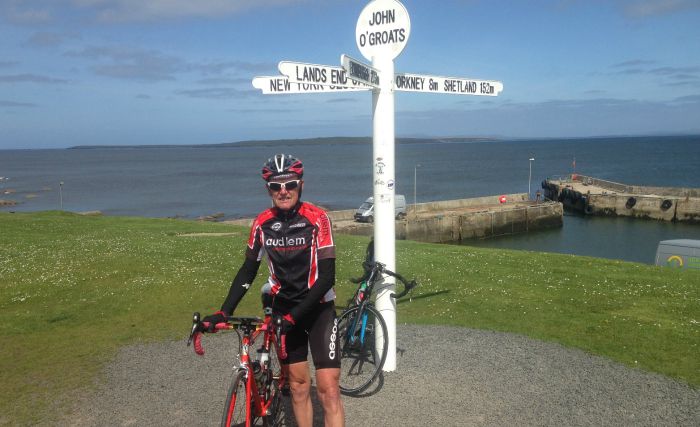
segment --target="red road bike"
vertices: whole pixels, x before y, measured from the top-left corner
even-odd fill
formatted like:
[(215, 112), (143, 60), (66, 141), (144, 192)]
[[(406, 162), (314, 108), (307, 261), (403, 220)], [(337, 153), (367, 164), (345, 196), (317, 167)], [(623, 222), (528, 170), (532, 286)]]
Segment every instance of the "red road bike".
[[(222, 427), (243, 426), (248, 427), (256, 425), (275, 426), (280, 424), (281, 412), (281, 397), (286, 380), (280, 364), (277, 351), (282, 358), (286, 358), (284, 336), (280, 336), (280, 325), (274, 324), (270, 315), (263, 320), (258, 317), (229, 317), (225, 322), (214, 325), (214, 330), (234, 330), (238, 333), (240, 350), (238, 365), (234, 370), (228, 390), (221, 422)], [(194, 313), (192, 330), (188, 342), (188, 346), (194, 341), (194, 351), (200, 355), (205, 354), (201, 341), (202, 334), (210, 330), (211, 325), (207, 322), (201, 322), (199, 313)], [(257, 347), (257, 351), (250, 351)]]

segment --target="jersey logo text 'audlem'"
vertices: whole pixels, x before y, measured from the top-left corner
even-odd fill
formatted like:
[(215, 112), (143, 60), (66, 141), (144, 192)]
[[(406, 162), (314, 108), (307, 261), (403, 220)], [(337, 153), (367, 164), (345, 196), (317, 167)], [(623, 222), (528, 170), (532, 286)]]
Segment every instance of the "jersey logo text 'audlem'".
[(285, 238), (268, 238), (265, 242), (265, 246), (269, 247), (273, 247), (304, 246), (306, 245), (306, 241), (305, 237), (289, 237)]

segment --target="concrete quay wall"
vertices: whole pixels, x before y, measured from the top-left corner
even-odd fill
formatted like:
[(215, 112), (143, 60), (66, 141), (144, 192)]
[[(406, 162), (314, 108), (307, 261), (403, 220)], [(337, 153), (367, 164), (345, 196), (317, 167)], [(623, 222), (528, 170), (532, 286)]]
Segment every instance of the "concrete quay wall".
[[(514, 201), (503, 204), (498, 203), (499, 196), (491, 196), (483, 198), (456, 200), (418, 204), (415, 210), (410, 205), (407, 218), (395, 221), (395, 237), (400, 240), (411, 240), (434, 243), (460, 242), (464, 240), (486, 238), (507, 235), (563, 226), (563, 207), (561, 203), (555, 202), (534, 203), (526, 201), (526, 194), (517, 194), (507, 198)], [(329, 211), (336, 232), (346, 234), (371, 236), (374, 232), (373, 224), (359, 223), (342, 218), (347, 214), (343, 211), (339, 214)]]
[[(485, 238), (527, 232), (563, 226), (563, 205), (557, 202), (538, 202), (528, 201), (525, 193), (506, 195), (506, 203), (499, 203), (500, 196), (493, 196), (423, 203), (407, 206), (407, 218), (395, 221), (396, 238), (400, 240), (412, 240), (433, 243), (459, 242), (464, 240)], [(354, 222), (355, 209), (327, 212), (333, 223), (334, 232), (353, 235), (373, 236), (375, 224)], [(252, 219), (240, 219), (223, 222), (248, 226), (252, 225)]]
[(700, 223), (700, 189), (690, 188), (681, 188), (634, 186), (617, 183), (580, 175), (573, 175), (566, 179), (547, 180), (542, 184), (546, 198), (562, 202), (565, 208), (580, 212), (587, 215), (608, 216), (622, 216), (669, 221)]
[(397, 236), (406, 235), (404, 239), (435, 243), (459, 242), (471, 239), (479, 239), (534, 231), (548, 228), (561, 227), (563, 223), (563, 208), (561, 203), (547, 202), (548, 203), (533, 204), (508, 207), (501, 207), (473, 212), (466, 212), (449, 215), (440, 215), (410, 219), (397, 224)]
[(441, 201), (430, 202), (407, 206), (407, 210), (409, 215), (413, 213), (417, 214), (467, 208), (495, 205), (501, 205), (499, 199), (505, 195), (506, 203), (521, 202), (528, 201), (526, 193), (517, 193), (515, 194), (485, 196), (472, 198)]
[(578, 174), (571, 175), (571, 180), (580, 182), (606, 189), (619, 193), (638, 195), (670, 196), (678, 198), (695, 197), (700, 198), (700, 188), (668, 187), (644, 186), (640, 186), (623, 184)]
[[(526, 193), (486, 196), (471, 198), (429, 202), (414, 204), (407, 204), (407, 216), (435, 213), (440, 213), (448, 211), (455, 210), (493, 205), (500, 205), (500, 197), (506, 196), (507, 203), (524, 202), (528, 201)], [(354, 215), (357, 209), (348, 209), (350, 210), (329, 211), (328, 214), (332, 221), (336, 222), (339, 221), (354, 220)]]

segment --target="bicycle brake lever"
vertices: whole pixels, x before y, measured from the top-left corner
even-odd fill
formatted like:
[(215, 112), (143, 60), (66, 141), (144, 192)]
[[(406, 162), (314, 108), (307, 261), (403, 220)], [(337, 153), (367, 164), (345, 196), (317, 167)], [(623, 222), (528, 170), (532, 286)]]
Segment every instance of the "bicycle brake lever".
[(199, 330), (200, 326), (200, 313), (196, 311), (193, 315), (193, 325), (187, 342), (187, 346), (190, 346), (193, 340), (193, 338), (195, 334)]

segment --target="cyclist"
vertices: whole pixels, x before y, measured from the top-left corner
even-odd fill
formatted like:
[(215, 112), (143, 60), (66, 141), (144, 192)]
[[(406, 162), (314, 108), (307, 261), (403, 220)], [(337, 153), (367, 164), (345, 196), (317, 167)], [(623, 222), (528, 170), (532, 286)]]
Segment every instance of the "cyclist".
[(203, 319), (214, 324), (222, 322), (226, 315), (231, 315), (255, 278), (263, 256), (266, 255), (270, 274), (271, 292), (274, 298), (272, 305), (274, 315), (282, 320), (282, 333), (286, 335), (287, 358), (281, 361), (288, 373), (294, 413), (298, 426), (312, 426), (313, 410), (310, 394), (311, 378), (307, 359), (309, 346), (316, 370), (317, 393), (324, 410), (325, 425), (330, 426), (344, 426), (344, 410), (339, 391), (340, 357), (336, 350), (338, 346), (337, 322), (334, 303), (335, 261), (335, 250), (330, 221), (325, 211), (309, 203), (300, 201), (303, 188), (303, 163), (292, 155), (278, 154), (264, 162), (262, 172), (273, 207), (260, 213), (253, 222), (243, 264), (234, 278), (221, 310)]

